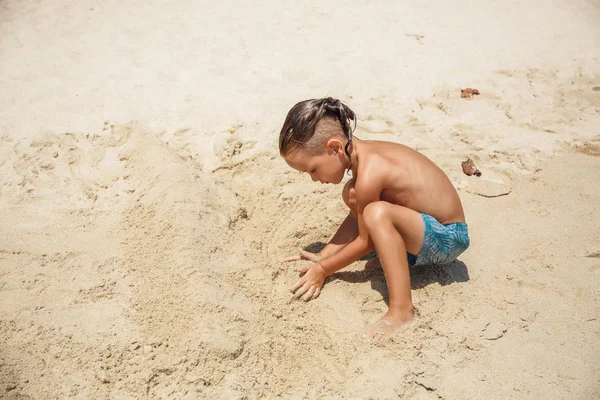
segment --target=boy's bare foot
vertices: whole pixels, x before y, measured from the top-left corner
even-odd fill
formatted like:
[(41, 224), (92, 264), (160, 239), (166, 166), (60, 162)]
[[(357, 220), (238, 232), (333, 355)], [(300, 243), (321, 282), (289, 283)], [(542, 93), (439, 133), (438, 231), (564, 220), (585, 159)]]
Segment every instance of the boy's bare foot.
[(371, 270), (382, 269), (382, 266), (380, 261), (379, 258), (375, 257), (376, 258), (369, 259), (365, 265), (364, 269), (365, 268), (367, 270)]
[(409, 312), (398, 312), (392, 313), (389, 311), (376, 322), (369, 325), (365, 330), (362, 336), (365, 339), (385, 339), (403, 332), (409, 327), (414, 315), (414, 311), (412, 310)]

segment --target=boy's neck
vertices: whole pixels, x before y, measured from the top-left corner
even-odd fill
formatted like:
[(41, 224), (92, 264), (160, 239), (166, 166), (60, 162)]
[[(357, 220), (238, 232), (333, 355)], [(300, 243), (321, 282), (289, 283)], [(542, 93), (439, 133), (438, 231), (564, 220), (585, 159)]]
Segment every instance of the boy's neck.
[[(353, 178), (356, 178), (358, 167), (359, 160), (359, 156), (358, 149), (360, 140), (359, 139), (355, 137), (352, 141), (351, 148), (351, 152), (352, 164), (350, 168), (351, 172), (352, 172)], [(350, 163), (350, 160), (347, 161)]]

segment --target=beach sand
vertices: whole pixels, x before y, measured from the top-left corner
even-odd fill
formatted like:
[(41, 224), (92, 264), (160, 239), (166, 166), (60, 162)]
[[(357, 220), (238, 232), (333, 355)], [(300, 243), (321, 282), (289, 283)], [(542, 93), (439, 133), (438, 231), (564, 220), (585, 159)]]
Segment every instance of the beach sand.
[[(176, 1), (76, 2), (0, 1), (0, 354), (0, 398), (336, 399), (597, 399), (600, 392), (600, 103), (600, 4), (596, 1), (506, 1), (500, 4), (364, 1), (283, 5), (272, 0), (250, 4)], [(472, 246), (451, 265), (414, 268), (411, 277), (417, 317), (408, 332), (387, 341), (362, 341), (363, 328), (386, 312), (386, 285), (382, 271), (364, 270), (364, 259), (329, 277), (317, 301), (293, 301), (288, 289), (297, 279), (296, 266), (279, 262), (301, 249), (326, 243), (347, 213), (340, 196), (342, 186), (319, 185), (287, 166), (277, 152), (277, 136), (288, 109), (299, 100), (326, 96), (339, 97), (358, 114), (358, 138), (401, 142), (422, 152), (448, 173), (464, 204)], [(483, 176), (465, 176), (460, 163), (470, 157)], [(463, 100), (460, 90), (476, 87), (482, 94)]]

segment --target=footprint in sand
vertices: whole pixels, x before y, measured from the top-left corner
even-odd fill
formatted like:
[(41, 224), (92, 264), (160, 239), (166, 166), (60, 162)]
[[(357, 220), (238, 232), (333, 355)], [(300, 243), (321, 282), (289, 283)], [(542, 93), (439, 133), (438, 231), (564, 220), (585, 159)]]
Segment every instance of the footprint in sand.
[(538, 200), (534, 200), (531, 205), (531, 207), (532, 213), (542, 217), (546, 217), (550, 215), (550, 211)]

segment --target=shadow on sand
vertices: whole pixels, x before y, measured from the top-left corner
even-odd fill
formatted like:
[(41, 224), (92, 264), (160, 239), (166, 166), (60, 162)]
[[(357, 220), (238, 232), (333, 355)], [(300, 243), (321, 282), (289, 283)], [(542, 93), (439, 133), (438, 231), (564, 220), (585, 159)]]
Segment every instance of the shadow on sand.
[[(434, 283), (439, 283), (442, 287), (450, 284), (467, 282), (469, 278), (467, 266), (461, 260), (456, 260), (451, 263), (440, 265), (433, 265), (410, 267), (411, 290), (420, 289)], [(333, 274), (326, 279), (325, 284), (331, 281), (338, 280), (354, 283), (362, 283), (370, 281), (373, 289), (379, 291), (387, 303), (388, 299), (388, 292), (385, 277), (382, 269), (365, 269), (357, 271), (340, 271)], [(314, 242), (304, 249), (311, 252), (318, 252), (326, 245), (321, 242)], [(378, 264), (376, 253), (372, 252), (360, 260), (367, 260), (367, 265), (374, 265)]]

